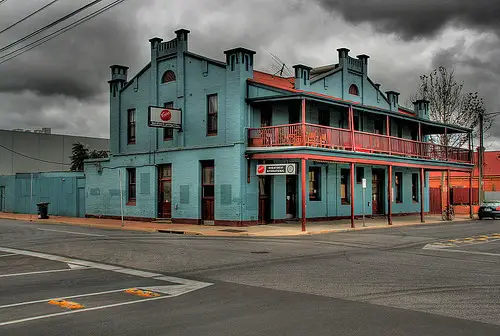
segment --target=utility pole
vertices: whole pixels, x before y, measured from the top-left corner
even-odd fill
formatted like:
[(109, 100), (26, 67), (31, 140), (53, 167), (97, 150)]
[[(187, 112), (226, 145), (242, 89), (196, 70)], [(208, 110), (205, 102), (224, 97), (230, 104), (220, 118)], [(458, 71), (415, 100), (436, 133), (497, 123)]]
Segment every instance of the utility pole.
[(483, 153), (484, 153), (483, 147), (484, 137), (483, 127), (484, 121), (484, 113), (482, 110), (479, 116), (479, 133), (480, 133), (478, 157), (478, 172), (479, 170), (478, 179), (478, 204), (480, 207), (483, 202), (483, 163), (484, 157)]

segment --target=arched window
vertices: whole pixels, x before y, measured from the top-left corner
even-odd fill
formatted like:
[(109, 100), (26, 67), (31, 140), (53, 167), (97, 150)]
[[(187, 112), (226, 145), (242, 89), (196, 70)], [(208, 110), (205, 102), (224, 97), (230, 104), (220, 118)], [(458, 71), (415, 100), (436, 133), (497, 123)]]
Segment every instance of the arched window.
[(176, 80), (176, 77), (174, 72), (170, 70), (167, 70), (164, 74), (162, 78), (162, 83), (166, 83), (171, 82)]
[(354, 84), (352, 84), (349, 89), (349, 94), (359, 96), (359, 91), (358, 87)]

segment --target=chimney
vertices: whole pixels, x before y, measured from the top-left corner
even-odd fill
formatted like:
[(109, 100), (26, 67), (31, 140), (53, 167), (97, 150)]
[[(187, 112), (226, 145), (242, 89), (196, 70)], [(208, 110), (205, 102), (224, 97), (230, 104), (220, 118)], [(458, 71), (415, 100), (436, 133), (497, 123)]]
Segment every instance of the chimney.
[(339, 48), (338, 50), (337, 48), (338, 54), (339, 64), (340, 66), (344, 66), (346, 63), (345, 59), (346, 60), (348, 58), (350, 50), (346, 48)]
[(421, 118), (428, 119), (429, 119), (429, 106), (430, 102), (424, 99), (421, 99), (414, 102), (413, 101), (414, 106), (414, 110), (417, 116)]
[(386, 94), (389, 101), (390, 106), (390, 110), (394, 111), (398, 111), (399, 106), (398, 99), (400, 93), (395, 91), (387, 91)]
[(305, 90), (309, 88), (310, 86), (310, 73), (311, 67), (300, 64), (296, 65), (293, 66), (293, 67), (295, 71), (295, 83), (294, 85), (295, 89), (300, 90)]
[(365, 77), (367, 76), (368, 70), (368, 62), (369, 56), (365, 54), (362, 54), (357, 56), (357, 57), (362, 63), (362, 71)]
[(182, 52), (187, 51), (188, 51), (188, 35), (190, 32), (189, 30), (185, 29), (179, 29), (175, 31), (175, 32), (178, 45), (178, 50), (179, 48)]
[(128, 69), (130, 69), (128, 67), (120, 65), (112, 65), (111, 67), (110, 65), (111, 73), (111, 80), (114, 81), (120, 81), (127, 82)]

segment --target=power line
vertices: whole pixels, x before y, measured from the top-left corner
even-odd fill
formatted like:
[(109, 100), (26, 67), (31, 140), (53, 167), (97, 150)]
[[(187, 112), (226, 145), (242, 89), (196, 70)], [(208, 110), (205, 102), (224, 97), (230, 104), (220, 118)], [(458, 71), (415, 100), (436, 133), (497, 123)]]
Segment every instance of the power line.
[(104, 0), (96, 0), (62, 17), (39, 29), (8, 45), (1, 48), (0, 47), (0, 52), (2, 52), (14, 46), (19, 44), (32, 37), (37, 35), (46, 30), (51, 28), (56, 25), (68, 19), (89, 8), (103, 1)]
[(7, 1), (8, 0), (0, 0), (0, 5)]
[[(74, 28), (87, 21), (120, 4), (128, 0), (117, 0), (88, 15), (58, 30), (25, 46), (17, 49), (7, 54), (0, 57), (0, 59), (6, 58), (0, 62), (2, 64), (38, 46), (47, 42), (69, 30)], [(7, 57), (11, 55), (11, 57)]]
[(23, 22), (33, 16), (37, 14), (45, 9), (60, 0), (55, 0), (50, 3), (44, 6), (32, 13), (16, 22), (11, 25), (0, 31), (0, 35), (1, 34), (9, 30), (19, 24)]
[[(57, 162), (49, 161), (33, 157), (20, 153), (11, 149), (0, 144), (0, 147), (5, 149), (15, 154), (34, 160), (46, 163), (62, 165), (70, 165), (72, 164)], [(1, 1), (0, 3), (1, 5)]]

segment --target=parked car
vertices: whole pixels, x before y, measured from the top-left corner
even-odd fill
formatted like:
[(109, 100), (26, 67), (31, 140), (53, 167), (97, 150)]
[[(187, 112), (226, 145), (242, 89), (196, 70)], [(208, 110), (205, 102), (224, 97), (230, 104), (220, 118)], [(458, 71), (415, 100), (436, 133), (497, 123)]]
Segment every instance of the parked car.
[(500, 201), (486, 201), (480, 205), (478, 212), (478, 216), (480, 220), (481, 219), (486, 218), (486, 217), (495, 219), (496, 218), (500, 218)]

